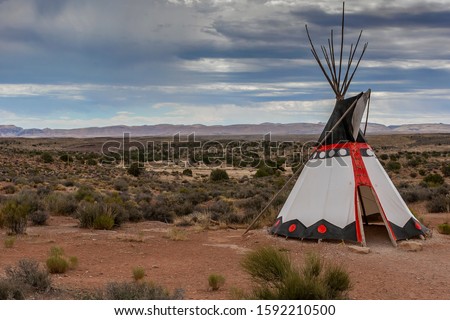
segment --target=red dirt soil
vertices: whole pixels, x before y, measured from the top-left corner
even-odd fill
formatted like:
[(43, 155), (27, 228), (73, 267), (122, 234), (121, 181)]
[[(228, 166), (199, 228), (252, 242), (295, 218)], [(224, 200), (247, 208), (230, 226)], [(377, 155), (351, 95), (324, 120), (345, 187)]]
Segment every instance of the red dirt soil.
[[(450, 237), (434, 231), (432, 237), (423, 241), (423, 250), (419, 252), (406, 252), (391, 245), (384, 227), (373, 226), (366, 229), (366, 238), (371, 251), (368, 255), (351, 252), (344, 243), (289, 240), (268, 235), (266, 230), (255, 230), (242, 237), (243, 230), (224, 229), (214, 230), (201, 230), (195, 227), (184, 228), (187, 233), (187, 240), (175, 241), (168, 238), (166, 232), (174, 226), (156, 222), (128, 223), (114, 231), (106, 231), (79, 229), (77, 220), (66, 217), (51, 217), (46, 227), (28, 227), (27, 234), (17, 238), (12, 248), (6, 248), (3, 244), (7, 237), (5, 229), (0, 232), (0, 276), (6, 266), (15, 264), (22, 258), (32, 258), (44, 264), (49, 255), (50, 247), (61, 246), (67, 256), (77, 256), (80, 266), (62, 275), (52, 275), (53, 286), (61, 290), (61, 296), (55, 298), (70, 298), (77, 292), (99, 289), (111, 281), (132, 281), (132, 269), (141, 265), (146, 271), (146, 280), (151, 280), (172, 290), (176, 288), (185, 289), (185, 299), (233, 299), (233, 288), (251, 290), (251, 281), (240, 266), (240, 261), (245, 253), (260, 246), (269, 245), (287, 250), (295, 264), (301, 265), (305, 253), (312, 251), (318, 252), (327, 261), (343, 265), (349, 271), (352, 282), (351, 299), (450, 299)], [(212, 273), (222, 274), (226, 279), (225, 285), (217, 291), (208, 291), (207, 277)], [(442, 214), (425, 216), (426, 222), (433, 226), (446, 220), (448, 215)]]

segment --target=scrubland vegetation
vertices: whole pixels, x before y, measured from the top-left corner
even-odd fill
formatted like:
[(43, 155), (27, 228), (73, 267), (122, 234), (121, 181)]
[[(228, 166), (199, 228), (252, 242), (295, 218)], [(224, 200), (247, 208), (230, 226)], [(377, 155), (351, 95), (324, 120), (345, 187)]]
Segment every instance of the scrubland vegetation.
[[(144, 162), (151, 157), (155, 161), (164, 161), (164, 154), (147, 154), (143, 150), (128, 152), (123, 162), (115, 154), (100, 154), (102, 139), (89, 139), (82, 141), (75, 139), (0, 139), (0, 227), (8, 236), (4, 243), (4, 248), (13, 248), (16, 237), (26, 233), (29, 226), (44, 227), (52, 216), (63, 216), (77, 219), (79, 228), (98, 230), (111, 230), (119, 228), (125, 223), (138, 223), (142, 221), (160, 221), (172, 225), (167, 234), (168, 239), (181, 241), (190, 239), (183, 227), (196, 225), (206, 230), (213, 227), (238, 228), (247, 225), (286, 182), (299, 165), (286, 162), (291, 149), (272, 156), (266, 165), (248, 157), (234, 157), (226, 151), (220, 166), (215, 153), (191, 156), (191, 166), (186, 165), (182, 154), (168, 164)], [(387, 146), (384, 139), (378, 138), (372, 144), (380, 160), (408, 205), (422, 203), (429, 213), (450, 212), (450, 135), (431, 136), (406, 136), (401, 138), (402, 145)], [(257, 257), (245, 259), (244, 267), (258, 284), (250, 296), (256, 298), (290, 298), (291, 294), (300, 299), (309, 298), (301, 292), (291, 292), (290, 282), (314, 289), (314, 298), (343, 298), (351, 283), (338, 267), (326, 267), (318, 257), (310, 257), (303, 268), (289, 266), (289, 260), (282, 254), (277, 253), (272, 270), (258, 270), (251, 265)], [(6, 278), (0, 280), (0, 298), (26, 298), (31, 291), (43, 292), (50, 289), (50, 274), (69, 272), (78, 265), (78, 258), (65, 255), (61, 248), (55, 247), (49, 255), (45, 268), (31, 260), (24, 260), (6, 272)], [(140, 281), (146, 273), (136, 268), (133, 272), (134, 283), (110, 283), (104, 290), (97, 294), (97, 298), (126, 299), (155, 297), (160, 299), (182, 297), (181, 291), (172, 293), (153, 283)], [(266, 217), (259, 221), (259, 227), (270, 224), (286, 199), (290, 188), (275, 200)], [(212, 274), (209, 280), (210, 290), (218, 290), (224, 282), (220, 275)], [(445, 234), (449, 233), (448, 222), (439, 226), (438, 231)], [(316, 284), (305, 278), (311, 272)], [(248, 141), (247, 146), (262, 142)], [(260, 280), (269, 281), (267, 285)]]

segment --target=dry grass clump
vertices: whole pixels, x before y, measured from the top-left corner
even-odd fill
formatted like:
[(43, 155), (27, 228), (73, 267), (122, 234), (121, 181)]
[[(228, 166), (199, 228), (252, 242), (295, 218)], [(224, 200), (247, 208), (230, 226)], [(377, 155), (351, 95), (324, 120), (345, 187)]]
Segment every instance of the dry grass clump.
[(55, 274), (61, 274), (65, 273), (69, 269), (75, 269), (78, 265), (78, 258), (74, 256), (67, 258), (64, 256), (64, 252), (62, 248), (56, 246), (51, 248), (49, 257), (46, 261), (47, 268), (50, 273)]
[(172, 294), (165, 288), (152, 282), (113, 282), (107, 284), (103, 292), (98, 293), (95, 299), (114, 300), (179, 300), (183, 299), (183, 290), (179, 289), (175, 290)]
[(216, 291), (218, 290), (224, 285), (225, 281), (225, 277), (219, 274), (210, 274), (208, 277), (208, 283), (209, 287), (212, 291)]
[(184, 241), (188, 239), (187, 234), (188, 234), (186, 230), (180, 228), (174, 227), (173, 227), (169, 229), (164, 237), (174, 241)]
[(348, 274), (342, 267), (331, 264), (325, 264), (320, 257), (315, 254), (311, 254), (307, 255), (302, 268), (299, 269), (294, 266), (286, 253), (271, 247), (263, 247), (250, 253), (243, 259), (242, 264), (245, 271), (251, 276), (255, 283), (253, 290), (247, 298), (256, 299), (283, 300), (287, 300), (340, 299), (345, 298), (347, 292), (350, 288), (350, 279)]
[(136, 281), (138, 281), (144, 278), (145, 276), (145, 271), (143, 267), (138, 267), (140, 266), (133, 268), (132, 272), (133, 274), (133, 279)]

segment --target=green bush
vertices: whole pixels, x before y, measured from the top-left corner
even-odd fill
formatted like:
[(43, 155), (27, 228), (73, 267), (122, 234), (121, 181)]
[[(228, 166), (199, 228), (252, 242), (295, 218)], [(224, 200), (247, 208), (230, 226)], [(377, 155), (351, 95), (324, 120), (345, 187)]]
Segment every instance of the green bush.
[(135, 162), (130, 165), (130, 166), (127, 170), (128, 174), (129, 174), (133, 176), (137, 177), (142, 173), (143, 169), (139, 163)]
[(101, 196), (96, 192), (92, 186), (86, 185), (81, 185), (78, 189), (75, 194), (75, 199), (79, 201), (85, 201), (92, 202), (100, 200)]
[(95, 166), (97, 165), (97, 161), (95, 159), (89, 158), (86, 162), (86, 164), (91, 166)]
[(99, 298), (107, 300), (178, 300), (183, 299), (183, 290), (177, 290), (172, 294), (166, 289), (161, 286), (155, 284), (150, 282), (134, 282), (130, 283), (126, 282), (120, 283), (117, 282), (107, 283), (105, 291)]
[(281, 252), (271, 247), (264, 247), (248, 254), (242, 261), (242, 265), (246, 272), (250, 274), (255, 283), (252, 293), (248, 298), (258, 299), (285, 300), (336, 299), (345, 298), (345, 294), (350, 288), (350, 280), (347, 272), (338, 266), (332, 265), (326, 265), (317, 255), (311, 254), (307, 255), (302, 270), (296, 269), (285, 252)]
[(276, 169), (268, 167), (264, 165), (257, 169), (257, 171), (254, 176), (256, 178), (264, 177), (274, 175), (277, 171)]
[(145, 272), (144, 268), (140, 267), (134, 267), (132, 271), (133, 275), (133, 279), (136, 281), (143, 279), (145, 276)]
[(114, 216), (111, 214), (105, 213), (103, 213), (96, 216), (93, 222), (93, 227), (94, 229), (105, 230), (111, 230), (114, 226)]
[(45, 163), (52, 163), (53, 161), (53, 157), (50, 153), (46, 152), (43, 152), (41, 155), (41, 160)]
[[(45, 205), (49, 212), (55, 215), (69, 216), (75, 213), (78, 205), (77, 201), (74, 195), (70, 194), (60, 193), (55, 192), (50, 194), (44, 199)], [(79, 197), (84, 197), (88, 194), (81, 195), (81, 192)]]
[(77, 210), (77, 216), (80, 222), (80, 228), (89, 228), (110, 230), (114, 227), (115, 223), (115, 214), (113, 209), (111, 205), (100, 203), (94, 202), (96, 203), (87, 202), (83, 201), (79, 206)]
[(63, 162), (68, 163), (70, 163), (74, 161), (72, 157), (68, 154), (64, 154), (62, 155), (61, 155), (59, 159)]
[(395, 161), (389, 161), (386, 166), (386, 169), (390, 171), (394, 171), (396, 172), (400, 170), (401, 166), (401, 164), (399, 162)]
[(450, 224), (446, 223), (442, 223), (444, 224), (440, 224), (437, 226), (438, 230), (439, 233), (447, 235), (450, 235)]
[(429, 174), (422, 180), (430, 187), (436, 187), (442, 185), (444, 182), (444, 178), (439, 174)]
[(8, 267), (5, 269), (6, 275), (9, 280), (14, 283), (19, 283), (27, 286), (32, 288), (32, 289), (40, 292), (44, 292), (49, 290), (51, 286), (50, 278), (48, 272), (40, 268), (38, 262), (28, 259), (23, 259), (18, 262), (17, 267)]
[(225, 277), (219, 274), (210, 274), (208, 277), (208, 282), (209, 286), (212, 291), (216, 291), (225, 284)]
[(188, 169), (184, 169), (182, 173), (184, 176), (188, 176), (192, 177), (193, 175), (193, 173), (191, 169), (187, 168)]
[(27, 225), (28, 215), (30, 211), (29, 206), (20, 203), (15, 199), (10, 199), (4, 203), (0, 211), (2, 216), (3, 224), (9, 229), (12, 234), (21, 234), (25, 233)]
[(4, 240), (4, 244), (5, 248), (12, 248), (14, 246), (16, 239), (16, 237), (8, 237)]
[(57, 247), (52, 247), (50, 251), (50, 257), (46, 260), (46, 264), (49, 272), (53, 274), (61, 274), (66, 272), (69, 268), (69, 263), (63, 256), (64, 253), (62, 248), (55, 246)]
[(229, 180), (229, 178), (228, 174), (225, 170), (221, 169), (213, 169), (210, 174), (210, 180), (213, 181), (218, 181)]

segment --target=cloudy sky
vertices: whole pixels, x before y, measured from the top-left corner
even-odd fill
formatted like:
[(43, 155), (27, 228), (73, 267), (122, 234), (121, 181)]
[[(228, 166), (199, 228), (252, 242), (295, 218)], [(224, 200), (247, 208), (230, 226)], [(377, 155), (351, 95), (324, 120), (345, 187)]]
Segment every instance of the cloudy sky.
[[(99, 0), (0, 0), (0, 124), (13, 124), (26, 128), (68, 128), (122, 124), (133, 125), (166, 123), (177, 124), (221, 124), (279, 122), (326, 122), (334, 104), (334, 96), (311, 55), (304, 25), (308, 26), (316, 45), (326, 44), (331, 27), (339, 34), (342, 2), (326, 0)], [(349, 91), (349, 95), (372, 88), (370, 121), (389, 125), (409, 123), (450, 123), (450, 4), (448, 0), (395, 0), (365, 1), (347, 0), (346, 6), (345, 52), (356, 40), (360, 29), (364, 29), (362, 40), (370, 43)]]

